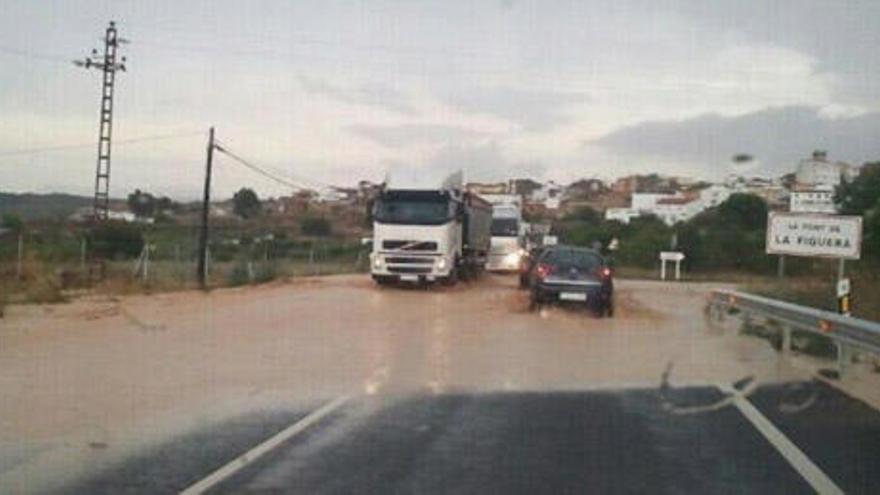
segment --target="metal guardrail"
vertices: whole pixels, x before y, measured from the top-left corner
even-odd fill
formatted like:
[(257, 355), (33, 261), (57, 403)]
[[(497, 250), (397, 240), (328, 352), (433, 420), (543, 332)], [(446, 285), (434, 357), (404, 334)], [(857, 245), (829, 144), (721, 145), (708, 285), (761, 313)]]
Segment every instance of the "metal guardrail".
[(722, 320), (726, 317), (734, 314), (745, 321), (763, 319), (768, 322), (775, 322), (782, 330), (782, 353), (789, 353), (791, 346), (791, 333), (796, 330), (826, 337), (832, 340), (837, 347), (838, 371), (842, 374), (852, 360), (852, 351), (856, 349), (880, 355), (880, 323), (873, 322), (818, 309), (736, 291), (716, 289), (711, 292), (706, 309), (708, 317)]

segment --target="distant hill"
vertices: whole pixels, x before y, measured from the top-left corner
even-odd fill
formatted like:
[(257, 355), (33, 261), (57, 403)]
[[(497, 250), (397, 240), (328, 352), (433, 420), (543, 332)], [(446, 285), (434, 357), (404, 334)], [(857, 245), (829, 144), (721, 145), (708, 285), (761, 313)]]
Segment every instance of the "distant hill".
[(26, 220), (34, 220), (51, 219), (69, 216), (79, 208), (91, 205), (93, 201), (91, 197), (57, 193), (47, 194), (34, 194), (30, 193), (18, 194), (0, 192), (0, 216), (7, 214), (15, 214)]

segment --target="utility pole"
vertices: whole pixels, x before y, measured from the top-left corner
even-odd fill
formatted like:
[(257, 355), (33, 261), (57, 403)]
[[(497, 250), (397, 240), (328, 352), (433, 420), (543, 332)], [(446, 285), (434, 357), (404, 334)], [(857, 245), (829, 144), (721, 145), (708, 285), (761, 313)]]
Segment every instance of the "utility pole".
[(116, 71), (126, 71), (124, 55), (117, 63), (117, 53), (118, 45), (129, 41), (118, 37), (115, 22), (110, 21), (105, 33), (104, 42), (104, 53), (102, 58), (96, 49), (92, 50), (91, 55), (82, 60), (73, 61), (75, 65), (88, 69), (94, 68), (102, 71), (102, 88), (99, 118), (99, 131), (94, 200), (94, 217), (96, 221), (102, 221), (108, 219), (109, 205), (109, 191), (113, 100)]
[(207, 266), (208, 244), (208, 229), (211, 175), (212, 169), (213, 152), (216, 146), (214, 139), (214, 128), (211, 127), (209, 133), (209, 139), (207, 147), (207, 154), (202, 213), (197, 272), (200, 286), (204, 291), (207, 287)]

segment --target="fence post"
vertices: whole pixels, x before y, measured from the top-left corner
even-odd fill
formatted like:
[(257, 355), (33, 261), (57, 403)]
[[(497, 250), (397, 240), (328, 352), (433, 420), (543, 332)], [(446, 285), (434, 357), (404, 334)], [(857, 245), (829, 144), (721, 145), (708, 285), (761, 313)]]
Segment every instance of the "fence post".
[(16, 280), (20, 281), (22, 277), (23, 265), (23, 233), (19, 232), (18, 238), (17, 255), (16, 276)]
[(145, 283), (148, 279), (148, 274), (150, 258), (150, 251), (151, 245), (147, 244), (145, 247), (145, 252), (143, 268), (142, 278)]
[(786, 325), (782, 325), (782, 335), (781, 350), (782, 354), (786, 355), (790, 354), (791, 350), (791, 343), (792, 331), (790, 326)]
[(82, 237), (80, 245), (80, 268), (82, 272), (86, 272), (86, 262), (87, 242), (85, 237)]
[(851, 363), (852, 357), (852, 350), (850, 346), (842, 342), (836, 342), (837, 352), (837, 358), (838, 374), (842, 377), (849, 367)]

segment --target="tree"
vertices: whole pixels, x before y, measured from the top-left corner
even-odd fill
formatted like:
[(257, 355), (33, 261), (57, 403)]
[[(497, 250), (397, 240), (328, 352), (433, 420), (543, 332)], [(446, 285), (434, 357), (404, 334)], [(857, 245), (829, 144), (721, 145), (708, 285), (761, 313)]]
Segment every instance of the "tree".
[(313, 236), (329, 236), (332, 232), (332, 227), (328, 219), (321, 217), (306, 217), (301, 222), (300, 227), (303, 234)]
[(159, 213), (164, 212), (173, 211), (178, 207), (168, 196), (164, 196), (156, 199), (156, 212)]
[(233, 195), (233, 209), (236, 214), (245, 219), (251, 218), (259, 214), (261, 210), (261, 203), (256, 193), (251, 188), (242, 188)]
[(725, 201), (719, 205), (718, 212), (723, 222), (729, 222), (736, 226), (740, 226), (748, 230), (765, 229), (766, 227), (768, 209), (767, 204), (763, 199), (755, 195), (740, 193), (734, 193)]
[(565, 216), (565, 220), (574, 220), (593, 223), (599, 223), (601, 220), (601, 216), (596, 210), (589, 206), (579, 206), (573, 211)]
[(122, 222), (109, 221), (97, 225), (89, 234), (89, 245), (92, 252), (96, 255), (103, 258), (114, 259), (137, 257), (142, 251), (144, 244), (142, 232), (138, 226)]
[(1, 226), (14, 232), (21, 232), (24, 228), (24, 223), (22, 219), (17, 215), (13, 214), (4, 214), (0, 223), (0, 227)]
[(129, 194), (127, 200), (129, 210), (138, 217), (145, 218), (152, 217), (156, 212), (156, 208), (157, 204), (156, 199), (152, 194), (144, 192), (137, 188), (133, 193)]
[(877, 204), (880, 199), (880, 162), (873, 162), (864, 164), (859, 175), (853, 181), (845, 181), (836, 188), (834, 199), (835, 203), (839, 205), (841, 213), (853, 215), (862, 215)]

